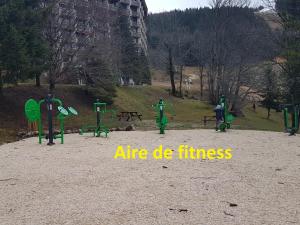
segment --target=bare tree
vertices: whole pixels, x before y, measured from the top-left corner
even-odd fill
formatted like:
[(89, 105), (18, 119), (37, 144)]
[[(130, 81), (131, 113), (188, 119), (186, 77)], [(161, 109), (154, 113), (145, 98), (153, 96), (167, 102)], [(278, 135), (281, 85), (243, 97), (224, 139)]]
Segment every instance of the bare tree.
[[(167, 64), (167, 74), (170, 76), (171, 92), (173, 96), (182, 96), (182, 92), (183, 72), (185, 65), (185, 58), (188, 53), (190, 48), (187, 44), (192, 42), (194, 40), (188, 40), (188, 31), (181, 25), (182, 21), (179, 20), (175, 12), (170, 12), (167, 17), (167, 19), (164, 24), (161, 20), (159, 26), (169, 31), (165, 33), (152, 33), (153, 36), (159, 37), (160, 41), (155, 48), (156, 50), (151, 49), (150, 54), (155, 54), (155, 57), (151, 58), (157, 58), (157, 61), (160, 67), (165, 67)], [(176, 81), (175, 79), (179, 73), (179, 90), (177, 90), (176, 85)]]
[(3, 90), (4, 84), (2, 75), (2, 71), (0, 68), (0, 97), (4, 96), (3, 95)]
[(224, 7), (249, 7), (251, 3), (251, 0), (211, 0), (209, 6), (214, 9)]
[(197, 62), (199, 79), (200, 83), (200, 98), (202, 101), (204, 96), (205, 74), (205, 68), (208, 62), (207, 55), (209, 55), (209, 49), (207, 48), (209, 39), (208, 41), (207, 37), (206, 39), (206, 35), (203, 31), (202, 33), (197, 33), (195, 34), (192, 48), (193, 50), (193, 55), (195, 58)]
[(299, 76), (300, 66), (299, 62), (300, 48), (299, 40), (300, 34), (300, 24), (299, 1), (291, 1), (269, 0), (264, 0), (265, 4), (272, 12), (275, 16), (274, 15), (272, 23), (277, 23), (280, 28), (277, 36), (276, 43), (280, 51), (277, 58), (273, 60), (274, 65), (280, 66), (281, 73), (285, 79), (284, 89), (286, 90), (285, 97), (285, 101), (296, 103), (300, 101), (300, 74)]
[(191, 52), (192, 44), (190, 44), (194, 41), (188, 34), (188, 30), (184, 27), (178, 31), (176, 31), (181, 33), (182, 34), (173, 39), (174, 42), (172, 44), (175, 52), (174, 53), (174, 59), (175, 63), (179, 69), (177, 71), (179, 74), (179, 97), (183, 97), (182, 87), (183, 85), (183, 74), (186, 63), (186, 59), (187, 57)]
[(71, 69), (78, 52), (88, 43), (88, 35), (89, 37), (88, 28), (88, 19), (84, 17), (87, 15), (87, 9), (86, 2), (82, 1), (62, 0), (53, 0), (51, 1), (43, 0), (41, 5), (45, 10), (46, 14), (44, 34), (45, 38), (49, 45), (50, 51), (48, 76), (50, 92), (54, 90), (56, 82)]
[(166, 43), (166, 47), (168, 50), (168, 65), (167, 70), (170, 77), (171, 87), (171, 92), (173, 96), (176, 96), (176, 92), (175, 77), (175, 68), (173, 55), (173, 51), (172, 47), (167, 44)]
[(81, 73), (83, 77), (88, 85), (97, 85), (103, 82), (108, 80), (113, 81), (111, 75), (112, 75), (111, 71), (116, 60), (113, 53), (113, 41), (111, 29), (112, 20), (109, 13), (108, 7), (97, 0), (89, 1), (89, 30), (88, 43), (85, 43), (85, 45), (78, 53), (75, 61), (77, 72)]
[(253, 16), (251, 21), (240, 23), (239, 22), (232, 7), (234, 6), (239, 7), (242, 11), (242, 8), (249, 5), (249, 1), (237, 1), (215, 0), (212, 5), (214, 17), (212, 21), (212, 28), (210, 32), (210, 42), (208, 45), (210, 56), (208, 60), (207, 70), (209, 97), (211, 103), (216, 104), (220, 95), (226, 95), (231, 105), (231, 109), (240, 112), (244, 102), (247, 98), (257, 87), (257, 81), (262, 74), (257, 73), (257, 64), (268, 57), (261, 50), (267, 48), (266, 41), (263, 37), (268, 36), (265, 29), (258, 29), (262, 27), (255, 23), (262, 23), (259, 19), (254, 20), (255, 16)]

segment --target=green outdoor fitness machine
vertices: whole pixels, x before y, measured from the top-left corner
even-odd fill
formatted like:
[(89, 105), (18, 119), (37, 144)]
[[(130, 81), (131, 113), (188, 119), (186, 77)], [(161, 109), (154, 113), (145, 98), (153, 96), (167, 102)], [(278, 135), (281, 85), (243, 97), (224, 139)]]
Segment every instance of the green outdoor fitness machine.
[[(29, 99), (25, 104), (25, 114), (29, 122), (34, 123), (35, 121), (38, 125), (38, 130), (39, 144), (42, 144), (42, 139), (44, 138), (48, 139), (48, 145), (54, 145), (54, 139), (59, 139), (61, 140), (61, 144), (64, 144), (64, 121), (66, 117), (70, 115), (74, 115), (76, 116), (78, 115), (77, 111), (73, 108), (68, 106), (68, 110), (64, 108), (61, 100), (53, 97), (50, 93), (46, 98), (38, 102), (33, 99)], [(41, 108), (42, 104), (46, 104), (47, 108), (48, 128), (48, 136), (44, 135), (42, 121), (42, 117)], [(60, 127), (60, 133), (57, 135), (54, 134), (53, 123), (53, 118), (54, 104), (58, 105), (57, 109), (58, 113), (57, 117), (59, 121)]]
[(170, 109), (169, 110), (174, 117), (175, 114), (171, 106), (167, 104), (162, 100), (164, 99), (160, 99), (158, 104), (156, 104), (152, 106), (156, 111), (156, 121), (157, 125), (160, 130), (160, 134), (165, 134), (165, 130), (168, 123), (168, 119), (166, 115), (165, 114), (166, 109)]
[(93, 110), (96, 114), (96, 126), (92, 125), (88, 125), (83, 127), (79, 131), (80, 135), (82, 135), (85, 133), (93, 133), (94, 136), (99, 137), (103, 134), (107, 138), (110, 131), (104, 123), (104, 118), (105, 114), (109, 113), (113, 114), (111, 118), (113, 118), (115, 114), (115, 111), (113, 110), (107, 110), (107, 103), (103, 103), (99, 101), (99, 99), (97, 99), (97, 100), (93, 105)]
[(231, 127), (231, 125), (235, 118), (235, 116), (229, 112), (228, 108), (229, 108), (227, 101), (225, 96), (221, 96), (219, 103), (220, 104), (223, 110), (223, 121), (219, 126), (217, 129), (218, 129), (222, 132), (226, 132), (226, 129), (230, 129)]
[[(296, 134), (299, 130), (300, 109), (300, 104), (292, 105), (284, 105), (284, 123), (286, 132), (288, 132), (291, 136), (296, 135)], [(290, 117), (292, 121), (290, 122)]]

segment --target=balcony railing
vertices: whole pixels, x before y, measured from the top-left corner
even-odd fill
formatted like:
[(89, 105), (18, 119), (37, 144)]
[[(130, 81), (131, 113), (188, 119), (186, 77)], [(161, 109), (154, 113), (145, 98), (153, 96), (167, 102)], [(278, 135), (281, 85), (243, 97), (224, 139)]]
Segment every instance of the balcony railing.
[(129, 5), (130, 4), (130, 0), (120, 0), (120, 4), (121, 3)]
[(131, 0), (131, 5), (133, 6), (140, 7), (141, 5), (140, 6), (140, 1), (138, 0)]
[(132, 30), (134, 31), (132, 31), (132, 36), (136, 38), (140, 38), (141, 36), (141, 32), (137, 31)]
[(139, 23), (135, 21), (131, 21), (131, 26), (134, 27), (139, 27)]
[(139, 15), (138, 11), (132, 11), (131, 9), (131, 16), (134, 17), (139, 17)]

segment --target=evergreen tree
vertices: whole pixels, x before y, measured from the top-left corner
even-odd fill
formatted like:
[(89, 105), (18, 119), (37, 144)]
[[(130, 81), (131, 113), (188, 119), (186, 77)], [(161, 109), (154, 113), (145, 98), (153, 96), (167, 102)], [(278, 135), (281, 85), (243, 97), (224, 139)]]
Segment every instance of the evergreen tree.
[(26, 5), (26, 9), (25, 32), (24, 32), (26, 40), (28, 56), (30, 60), (30, 68), (28, 72), (29, 78), (35, 77), (36, 81), (36, 86), (40, 86), (40, 79), (41, 73), (47, 69), (47, 62), (49, 55), (49, 50), (46, 42), (43, 37), (42, 30), (43, 32), (43, 11), (39, 7), (39, 0), (28, 0), (30, 1), (25, 1)]
[(286, 76), (287, 83), (286, 92), (286, 101), (293, 103), (300, 103), (300, 1), (296, 0), (276, 0), (276, 6), (277, 10), (284, 23), (284, 32), (283, 47), (282, 56), (286, 59), (286, 63), (283, 66), (284, 73)]
[(16, 27), (12, 25), (8, 25), (5, 36), (1, 41), (1, 48), (0, 52), (1, 64), (2, 70), (4, 74), (4, 82), (17, 84), (18, 80), (24, 80), (26, 77), (23, 75), (28, 71), (29, 61), (26, 50), (26, 43), (24, 37), (21, 32), (18, 31)]
[(24, 80), (31, 77), (33, 73), (41, 72), (42, 67), (45, 63), (46, 50), (45, 45), (42, 39), (40, 19), (38, 8), (38, 0), (8, 0), (0, 2), (0, 79), (0, 91), (2, 93), (3, 83), (12, 83), (16, 84), (20, 80)]
[(0, 48), (1, 78), (1, 82), (7, 82), (16, 83), (25, 69), (27, 65), (26, 51), (25, 46), (25, 42), (21, 28), (20, 21), (24, 21), (24, 14), (21, 9), (22, 5), (23, 7), (21, 0), (14, 1), (9, 1), (3, 2), (0, 6)]
[(297, 0), (276, 0), (276, 8), (278, 12), (286, 17), (293, 17), (299, 19), (300, 19), (300, 2)]

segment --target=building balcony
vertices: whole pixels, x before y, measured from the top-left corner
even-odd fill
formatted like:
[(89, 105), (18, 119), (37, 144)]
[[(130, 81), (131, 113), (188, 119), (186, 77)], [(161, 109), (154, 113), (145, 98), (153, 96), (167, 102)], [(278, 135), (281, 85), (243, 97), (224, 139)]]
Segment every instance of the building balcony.
[(121, 11), (120, 9), (120, 14), (123, 16), (130, 16), (130, 11), (127, 9), (122, 9)]
[(136, 38), (140, 38), (141, 37), (141, 33), (137, 31), (132, 31), (132, 36)]
[(125, 5), (130, 5), (130, 0), (120, 0), (120, 3), (127, 4)]
[(139, 28), (139, 23), (135, 21), (131, 21), (131, 26), (135, 28)]
[(138, 11), (132, 11), (131, 9), (131, 16), (134, 17), (138, 18), (139, 16), (139, 15)]
[(108, 0), (109, 5), (110, 4), (114, 4), (114, 5), (120, 1), (121, 0)]
[(138, 7), (138, 9), (141, 5), (139, 0), (131, 0), (131, 5), (134, 6)]

